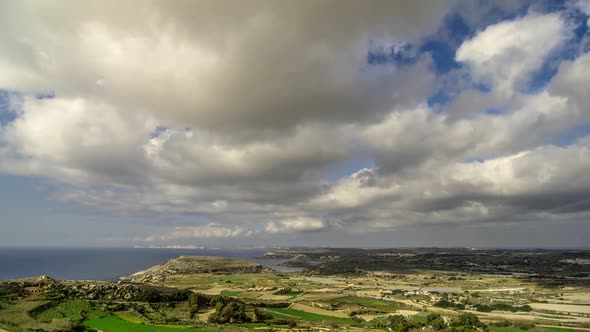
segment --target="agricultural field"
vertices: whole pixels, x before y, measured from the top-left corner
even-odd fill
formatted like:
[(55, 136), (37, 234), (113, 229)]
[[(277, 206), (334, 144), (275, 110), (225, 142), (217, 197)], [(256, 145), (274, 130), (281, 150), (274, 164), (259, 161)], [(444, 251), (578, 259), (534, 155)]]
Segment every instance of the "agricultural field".
[(140, 332), (209, 332), (218, 331), (220, 330), (205, 329), (187, 328), (175, 326), (153, 325), (147, 325), (145, 324), (127, 321), (111, 315), (107, 316), (88, 320), (84, 324), (90, 329), (112, 332), (131, 332), (135, 331)]

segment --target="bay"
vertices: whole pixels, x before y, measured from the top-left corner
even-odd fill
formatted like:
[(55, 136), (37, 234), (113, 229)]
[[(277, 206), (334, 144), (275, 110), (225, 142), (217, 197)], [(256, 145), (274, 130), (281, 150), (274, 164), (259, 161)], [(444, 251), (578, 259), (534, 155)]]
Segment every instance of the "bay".
[(91, 280), (112, 281), (121, 276), (128, 275), (155, 265), (164, 263), (171, 259), (184, 255), (195, 255), (216, 256), (243, 259), (284, 272), (294, 272), (298, 270), (279, 266), (283, 260), (271, 260), (258, 258), (267, 251), (260, 249), (178, 249), (156, 248), (0, 248), (0, 280), (36, 277), (42, 275), (46, 275), (59, 280)]

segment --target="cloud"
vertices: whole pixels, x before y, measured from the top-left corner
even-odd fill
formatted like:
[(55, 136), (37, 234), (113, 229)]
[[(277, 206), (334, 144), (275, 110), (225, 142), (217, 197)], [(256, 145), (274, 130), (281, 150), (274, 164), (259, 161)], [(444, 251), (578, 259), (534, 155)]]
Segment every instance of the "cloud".
[(574, 60), (564, 62), (560, 65), (558, 73), (551, 83), (549, 91), (557, 95), (567, 96), (569, 102), (571, 107), (578, 107), (583, 108), (584, 113), (588, 113), (588, 105), (590, 105), (590, 97), (585, 88), (590, 82), (590, 52), (582, 55)]
[(12, 149), (4, 154), (0, 166), (8, 171), (25, 175), (45, 175), (69, 181), (92, 181), (104, 180), (115, 183), (137, 182), (145, 165), (140, 146), (153, 125), (153, 121), (149, 118), (130, 116), (120, 113), (117, 108), (109, 104), (77, 98), (64, 98), (38, 99), (29, 96), (20, 103), (16, 119), (6, 126), (0, 129), (0, 139)]
[(321, 209), (323, 208), (340, 209), (355, 209), (366, 205), (377, 200), (387, 200), (392, 198), (392, 196), (399, 193), (395, 185), (379, 186), (376, 182), (377, 175), (375, 170), (365, 168), (340, 181), (329, 189), (326, 193), (315, 198), (310, 202), (310, 206)]
[[(364, 127), (360, 136), (374, 152), (379, 171), (389, 173), (402, 171), (420, 166), (433, 167), (444, 165), (449, 162), (473, 159), (487, 159), (491, 157), (514, 153), (553, 142), (563, 132), (589, 120), (590, 114), (578, 106), (578, 101), (571, 105), (572, 98), (558, 94), (557, 91), (549, 90), (533, 95), (520, 95), (517, 102), (511, 105), (511, 109), (501, 116), (492, 115), (482, 112), (458, 119), (452, 114), (446, 113), (437, 114), (427, 107), (419, 107), (415, 109), (391, 113), (380, 122)], [(448, 107), (457, 107), (452, 104)], [(577, 90), (573, 88), (570, 93)]]
[[(338, 217), (346, 227), (360, 231), (383, 228), (391, 229), (401, 225), (424, 223), (464, 223), (473, 224), (489, 222), (544, 219), (548, 216), (566, 218), (569, 213), (584, 211), (588, 206), (588, 194), (590, 190), (590, 180), (584, 173), (590, 162), (589, 141), (584, 139), (577, 144), (566, 147), (546, 146), (480, 162), (452, 162), (438, 168), (421, 167), (400, 176), (371, 173), (372, 181), (368, 183), (359, 180), (359, 173), (369, 173), (369, 170), (361, 171), (342, 181), (323, 196), (318, 197), (312, 206), (316, 211)], [(354, 204), (349, 204), (352, 195)]]
[(224, 209), (227, 208), (228, 204), (227, 201), (221, 200), (217, 200), (213, 202), (212, 201), (211, 205), (216, 208), (220, 209)]
[(328, 228), (328, 224), (324, 221), (320, 219), (308, 217), (296, 217), (298, 218), (293, 218), (276, 221), (272, 221), (267, 224), (265, 230), (267, 233), (274, 234), (286, 234), (302, 232), (315, 232), (324, 230)]
[[(469, 40), (462, 43), (456, 54), (456, 60), (467, 64), (473, 77), (477, 80), (488, 84), (501, 95), (507, 96), (512, 95), (514, 90), (522, 89), (532, 72), (539, 69), (551, 51), (563, 43), (567, 38), (567, 28), (558, 13), (542, 15), (530, 12), (528, 15), (513, 21), (506, 21), (489, 26)], [(542, 35), (538, 32), (542, 30)]]
[[(293, 131), (275, 139), (240, 143), (229, 141), (223, 136), (204, 131), (192, 130), (188, 136), (185, 130), (168, 130), (157, 137), (151, 139), (146, 145), (146, 154), (156, 173), (170, 181), (181, 183), (191, 182), (197, 184), (253, 181), (257, 180), (282, 181), (302, 178), (305, 172), (347, 158), (348, 154), (348, 146), (344, 143), (345, 137), (336, 129), (322, 125), (298, 127)], [(330, 138), (323, 135), (328, 131), (332, 132)], [(280, 168), (282, 172), (273, 172)]]
[(280, 4), (270, 1), (254, 1), (238, 5), (230, 1), (219, 1), (215, 3), (154, 1), (149, 3), (132, 1), (124, 5), (114, 2), (106, 2), (89, 9), (74, 2), (36, 4), (32, 2), (4, 4), (3, 28), (2, 49), (7, 51), (0, 53), (1, 87), (23, 91), (51, 90), (62, 96), (109, 100), (115, 104), (157, 115), (163, 122), (172, 122), (191, 127), (230, 128), (234, 134), (245, 131), (255, 134), (258, 129), (281, 130), (310, 120), (343, 121), (347, 122), (371, 118), (392, 102), (391, 88), (396, 86), (393, 76), (370, 70), (359, 76), (359, 69), (366, 64), (366, 50), (370, 40), (417, 40), (422, 34), (435, 29), (448, 9), (445, 0), (435, 4), (425, 1), (377, 1), (370, 6), (354, 1), (334, 1), (318, 2), (305, 0), (290, 4)]
[(248, 237), (252, 235), (253, 231), (244, 229), (244, 228), (237, 226), (224, 226), (212, 223), (202, 226), (180, 227), (176, 227), (173, 231), (163, 234), (150, 236), (145, 239), (145, 241), (166, 241), (186, 239), (230, 238), (243, 237)]
[[(48, 177), (76, 186), (69, 192), (60, 192), (57, 197), (113, 210), (143, 210), (136, 203), (146, 204), (149, 210), (215, 213), (210, 202), (226, 201), (231, 208), (257, 211), (284, 210), (284, 204), (294, 203), (318, 192), (324, 185), (323, 170), (350, 157), (350, 137), (346, 127), (352, 123), (378, 120), (393, 104), (414, 105), (431, 93), (433, 78), (427, 56), (411, 67), (384, 70), (366, 67), (366, 51), (372, 39), (412, 41), (436, 27), (448, 9), (443, 3), (381, 1), (370, 7), (351, 1), (335, 4), (304, 1), (286, 5), (258, 0), (236, 8), (233, 2), (200, 3), (153, 1), (122, 4), (106, 2), (87, 10), (76, 3), (23, 3), (3, 4), (2, 27), (0, 42), (0, 88), (17, 90), (31, 96), (39, 92), (52, 92), (56, 98), (39, 100), (30, 97), (16, 121), (0, 129), (3, 145), (0, 169), (13, 174)], [(329, 14), (330, 24), (324, 19)]]
[[(7, 2), (0, 4), (0, 88), (11, 96), (0, 107), (0, 145), (0, 172), (49, 180), (54, 202), (72, 202), (117, 216), (140, 216), (148, 224), (170, 227), (164, 220), (184, 220), (181, 227), (162, 232), (143, 231), (149, 241), (179, 241), (193, 239), (256, 239), (281, 234), (320, 238), (341, 232), (380, 234), (412, 225), (469, 225), (568, 220), (585, 215), (590, 207), (584, 199), (590, 186), (583, 171), (588, 165), (588, 133), (575, 129), (590, 121), (588, 92), (590, 60), (588, 53), (562, 54), (572, 40), (572, 21), (562, 12), (547, 13), (530, 6), (526, 15), (514, 17), (527, 8), (527, 2), (467, 2), (377, 1), (370, 6), (358, 1), (300, 1), (285, 3), (261, 0), (238, 4), (231, 2), (156, 1), (104, 2), (82, 6), (77, 2)], [(375, 45), (411, 45), (408, 61), (369, 64), (368, 51)], [(464, 40), (440, 31), (456, 15), (462, 16), (473, 33)], [(535, 74), (548, 68), (547, 83), (532, 93), (526, 88)], [(436, 33), (440, 47), (425, 53), (421, 45)], [(490, 25), (488, 14), (496, 9), (507, 15)], [(447, 73), (435, 68), (440, 61), (454, 63)], [(438, 90), (449, 94), (436, 103)]]

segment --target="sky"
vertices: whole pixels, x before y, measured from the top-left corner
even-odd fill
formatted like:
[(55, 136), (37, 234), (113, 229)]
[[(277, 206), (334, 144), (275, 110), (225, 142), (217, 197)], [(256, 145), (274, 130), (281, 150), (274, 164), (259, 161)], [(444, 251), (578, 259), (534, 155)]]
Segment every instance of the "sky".
[(79, 2), (74, 0), (0, 1), (0, 246), (289, 245), (352, 247), (440, 246), (569, 248), (590, 247), (590, 0), (553, 1), (481, 0), (400, 1), (386, 0), (211, 1), (163, 0)]

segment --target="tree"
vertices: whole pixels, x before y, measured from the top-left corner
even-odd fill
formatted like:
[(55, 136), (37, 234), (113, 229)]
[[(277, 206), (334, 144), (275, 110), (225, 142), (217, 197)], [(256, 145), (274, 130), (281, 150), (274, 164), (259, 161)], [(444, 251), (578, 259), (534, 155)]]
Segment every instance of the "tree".
[(446, 328), (447, 326), (446, 322), (440, 314), (429, 314), (427, 317), (427, 324), (433, 328), (435, 330), (442, 330)]
[(199, 293), (194, 293), (189, 296), (189, 297), (188, 301), (190, 306), (205, 307), (209, 306), (210, 304), (210, 298), (206, 295)]
[(449, 332), (469, 332), (479, 330), (488, 331), (487, 327), (484, 323), (480, 321), (476, 315), (472, 313), (462, 313), (459, 317), (451, 322)]
[(483, 324), (475, 314), (471, 313), (461, 313), (458, 318), (451, 323), (452, 326), (466, 326), (477, 327), (481, 327)]
[(245, 313), (245, 308), (243, 304), (236, 302), (231, 302), (224, 307), (221, 314), (223, 318), (226, 322), (233, 323), (248, 321), (248, 317)]
[(235, 302), (230, 302), (226, 304), (222, 301), (218, 301), (215, 307), (215, 313), (210, 315), (208, 321), (212, 323), (234, 323), (245, 322), (250, 320), (245, 312), (245, 306), (243, 303)]
[(410, 327), (405, 317), (400, 315), (394, 315), (388, 317), (388, 327), (390, 327), (393, 331), (398, 332), (406, 332), (408, 331)]

